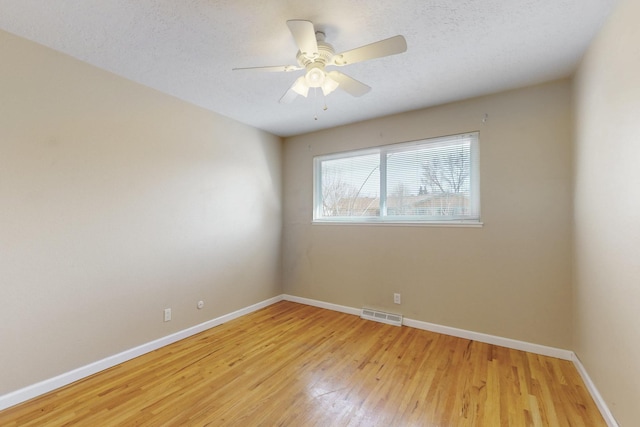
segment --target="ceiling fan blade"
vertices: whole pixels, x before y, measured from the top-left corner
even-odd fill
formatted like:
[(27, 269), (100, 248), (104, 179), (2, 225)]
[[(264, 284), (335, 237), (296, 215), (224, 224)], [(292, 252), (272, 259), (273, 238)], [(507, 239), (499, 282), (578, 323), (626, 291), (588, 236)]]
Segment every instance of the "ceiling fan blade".
[(345, 74), (338, 71), (332, 71), (327, 74), (340, 85), (337, 87), (343, 90), (355, 97), (361, 96), (369, 92), (372, 88), (365, 84)]
[(243, 67), (233, 68), (232, 71), (247, 70), (263, 71), (274, 72), (288, 72), (302, 69), (301, 67), (292, 65), (284, 65), (282, 66), (272, 66), (250, 67)]
[(334, 55), (332, 59), (333, 65), (341, 66), (371, 59), (378, 58), (401, 53), (407, 51), (407, 46), (405, 38), (399, 35), (386, 39)]
[(319, 55), (317, 43), (314, 26), (311, 21), (301, 20), (288, 20), (287, 24), (300, 51), (303, 55), (309, 58), (314, 58)]

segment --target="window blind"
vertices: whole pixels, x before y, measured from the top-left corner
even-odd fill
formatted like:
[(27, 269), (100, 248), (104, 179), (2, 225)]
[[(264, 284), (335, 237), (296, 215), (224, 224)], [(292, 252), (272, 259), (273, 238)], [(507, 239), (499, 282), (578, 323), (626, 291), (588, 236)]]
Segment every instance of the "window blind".
[(478, 133), (468, 133), (383, 146), (369, 149), (319, 156), (314, 159), (314, 221), (344, 221), (421, 222), (480, 221), (479, 176), (479, 160)]

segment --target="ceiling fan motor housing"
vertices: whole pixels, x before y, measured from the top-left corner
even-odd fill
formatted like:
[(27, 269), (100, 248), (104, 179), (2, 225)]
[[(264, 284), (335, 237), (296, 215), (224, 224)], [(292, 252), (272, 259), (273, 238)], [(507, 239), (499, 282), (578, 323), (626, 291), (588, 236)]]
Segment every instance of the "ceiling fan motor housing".
[(306, 68), (305, 80), (310, 87), (321, 87), (324, 82), (327, 73), (324, 71), (326, 64), (330, 61), (334, 54), (333, 46), (325, 42), (324, 41), (324, 33), (320, 32), (316, 32), (318, 51), (311, 56), (308, 56), (298, 50), (296, 58), (300, 66)]
[(312, 54), (308, 54), (298, 51), (296, 58), (299, 65), (305, 68), (309, 71), (312, 68), (319, 68), (324, 69), (325, 64), (329, 63), (335, 52), (332, 45), (324, 41), (325, 36), (323, 32), (316, 32), (317, 45), (318, 51)]

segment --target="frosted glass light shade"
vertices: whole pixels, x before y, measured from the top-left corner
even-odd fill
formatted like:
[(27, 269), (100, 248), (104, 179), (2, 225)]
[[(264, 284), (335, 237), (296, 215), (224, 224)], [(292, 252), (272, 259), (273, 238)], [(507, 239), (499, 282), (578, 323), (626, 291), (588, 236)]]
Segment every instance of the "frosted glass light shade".
[(326, 73), (321, 68), (315, 67), (311, 67), (305, 75), (305, 79), (309, 87), (321, 87), (325, 80)]
[(339, 85), (339, 83), (328, 76), (327, 75), (321, 87), (323, 92), (325, 96), (333, 92)]
[(291, 89), (298, 94), (304, 97), (307, 97), (309, 89), (309, 86), (306, 84), (305, 77), (299, 77), (295, 82)]

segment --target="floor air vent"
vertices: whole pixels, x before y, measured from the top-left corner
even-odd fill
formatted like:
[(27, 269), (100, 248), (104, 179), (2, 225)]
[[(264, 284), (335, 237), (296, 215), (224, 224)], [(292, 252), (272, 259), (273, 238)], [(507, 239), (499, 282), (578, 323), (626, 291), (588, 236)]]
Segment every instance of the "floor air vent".
[(397, 314), (387, 313), (380, 311), (366, 308), (362, 308), (361, 318), (366, 319), (397, 326), (402, 326), (402, 315)]

